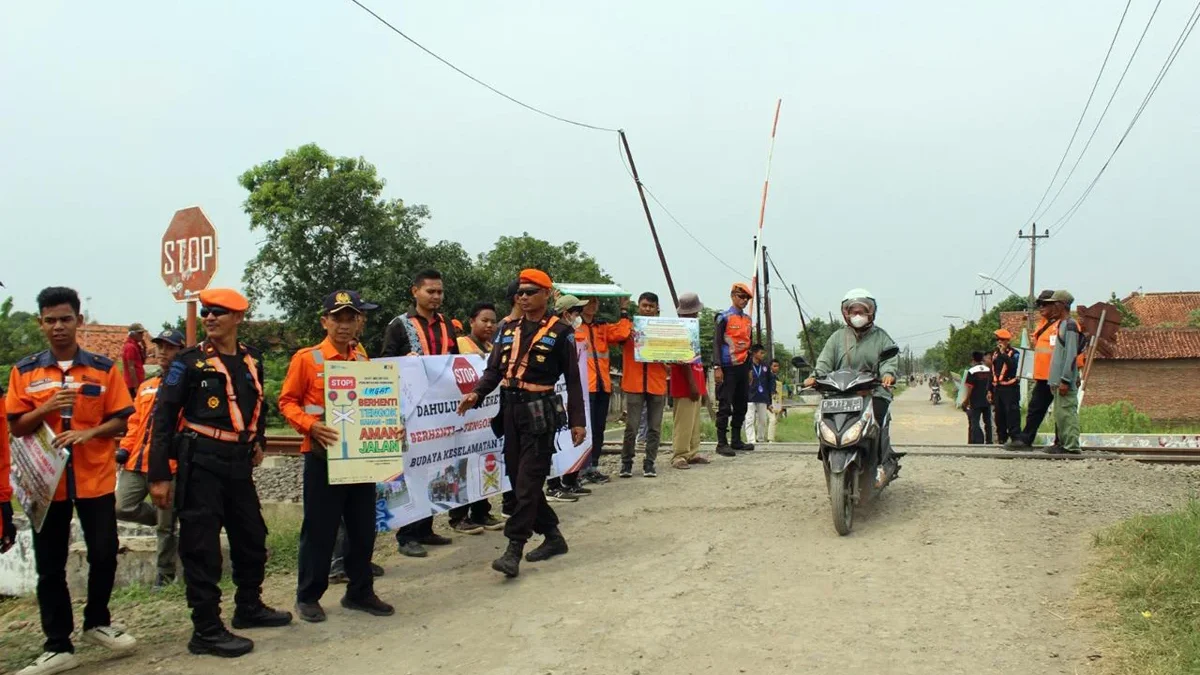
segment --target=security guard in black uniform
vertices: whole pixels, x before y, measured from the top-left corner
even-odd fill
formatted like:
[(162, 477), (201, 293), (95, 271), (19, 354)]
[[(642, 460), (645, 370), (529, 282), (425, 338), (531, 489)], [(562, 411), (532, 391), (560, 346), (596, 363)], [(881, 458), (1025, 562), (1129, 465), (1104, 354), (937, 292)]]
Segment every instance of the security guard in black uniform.
[[(567, 543), (558, 528), (558, 518), (545, 499), (544, 483), (549, 473), (558, 430), (569, 425), (573, 444), (578, 447), (586, 439), (586, 420), (573, 326), (546, 314), (552, 280), (544, 271), (528, 269), (520, 273), (517, 300), (524, 314), (523, 318), (506, 326), (490, 356), (485, 372), (472, 392), (464, 396), (458, 411), (461, 416), (476, 406), (498, 386), (502, 387), (500, 416), (492, 423), (499, 436), (502, 426), (505, 468), (515, 494), (515, 507), (505, 526), (505, 534), (510, 541), (505, 553), (491, 567), (511, 578), (517, 576), (524, 546), (534, 532), (545, 536), (543, 543), (525, 556), (528, 562), (542, 561), (568, 551)], [(568, 408), (564, 411), (555, 391), (556, 380), (565, 375)]]
[(265, 544), (266, 528), (251, 470), (261, 462), (265, 429), (265, 404), (263, 396), (263, 365), (259, 352), (237, 342), (237, 330), (249, 302), (233, 289), (209, 289), (199, 294), (207, 340), (178, 354), (161, 382), (154, 416), (149, 471), (152, 498), (161, 509), (171, 501), (170, 458), (179, 461), (174, 506), (180, 525), (178, 547), (195, 631), (187, 647), (193, 653), (235, 658), (253, 650), (253, 641), (228, 632), (220, 617), (222, 563), (219, 534), (223, 526), (228, 537), (236, 606), (232, 622), (235, 629), (289, 625), (293, 615), (266, 607), (260, 598), (267, 554)]

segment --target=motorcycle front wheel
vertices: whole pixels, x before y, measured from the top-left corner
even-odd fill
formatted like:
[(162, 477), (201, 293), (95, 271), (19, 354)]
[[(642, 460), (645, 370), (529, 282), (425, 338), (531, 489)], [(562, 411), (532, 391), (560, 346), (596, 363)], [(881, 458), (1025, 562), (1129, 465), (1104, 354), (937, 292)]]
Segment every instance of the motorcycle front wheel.
[(829, 477), (828, 486), (834, 526), (839, 535), (844, 536), (850, 533), (853, 523), (853, 483), (855, 472), (851, 469), (839, 474), (833, 474)]

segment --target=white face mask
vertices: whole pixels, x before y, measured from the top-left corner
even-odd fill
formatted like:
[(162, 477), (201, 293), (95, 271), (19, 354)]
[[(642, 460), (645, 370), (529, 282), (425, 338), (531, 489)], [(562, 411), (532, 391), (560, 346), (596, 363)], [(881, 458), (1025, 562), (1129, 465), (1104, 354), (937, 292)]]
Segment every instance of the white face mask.
[(862, 328), (866, 326), (870, 323), (870, 319), (865, 315), (859, 314), (855, 314), (850, 316), (850, 324), (856, 328)]
[(582, 318), (579, 316), (577, 316), (572, 319), (572, 327), (577, 328), (581, 326), (583, 322)]

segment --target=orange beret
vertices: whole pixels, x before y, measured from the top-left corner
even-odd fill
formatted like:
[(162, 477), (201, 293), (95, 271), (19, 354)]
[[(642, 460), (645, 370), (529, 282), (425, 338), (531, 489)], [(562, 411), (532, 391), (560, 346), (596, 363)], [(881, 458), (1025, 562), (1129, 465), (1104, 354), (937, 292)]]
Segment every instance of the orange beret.
[(463, 325), (461, 321), (457, 319), (452, 319), (451, 324), (457, 329), (461, 330), (463, 329)]
[(209, 307), (220, 307), (236, 312), (245, 312), (249, 307), (249, 302), (244, 296), (235, 290), (226, 288), (211, 288), (199, 292), (199, 300), (201, 305)]
[(519, 277), (519, 282), (533, 284), (546, 289), (550, 289), (553, 285), (550, 276), (544, 272), (540, 270), (530, 268), (521, 271)]
[(736, 292), (741, 292), (752, 297), (754, 295), (752, 290), (749, 285), (743, 282), (737, 282), (732, 285), (731, 293)]
[(994, 332), (995, 337), (1002, 340), (1011, 340), (1012, 336), (1011, 332), (1007, 330), (1002, 328), (995, 331)]

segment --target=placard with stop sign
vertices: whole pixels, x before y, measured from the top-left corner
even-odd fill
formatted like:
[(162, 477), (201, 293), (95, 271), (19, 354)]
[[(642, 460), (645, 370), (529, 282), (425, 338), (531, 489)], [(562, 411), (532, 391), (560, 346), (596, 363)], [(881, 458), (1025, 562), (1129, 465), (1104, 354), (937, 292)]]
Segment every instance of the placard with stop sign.
[(326, 447), (329, 464), (329, 484), (379, 483), (395, 480), (403, 473), (403, 458), (405, 427), (400, 410), (398, 367), (393, 363), (348, 361), (327, 361), (324, 366), (325, 424), (338, 432), (339, 440), (335, 447)]
[(460, 357), (456, 357), (452, 364), (452, 370), (456, 384), (459, 390), (464, 396), (473, 391), (479, 380), (479, 375), (477, 370), (466, 358)]
[(160, 271), (162, 279), (176, 300), (183, 301), (207, 288), (211, 282), (217, 270), (218, 255), (217, 234), (214, 227), (199, 206), (192, 206), (176, 212), (163, 235), (160, 248)]

